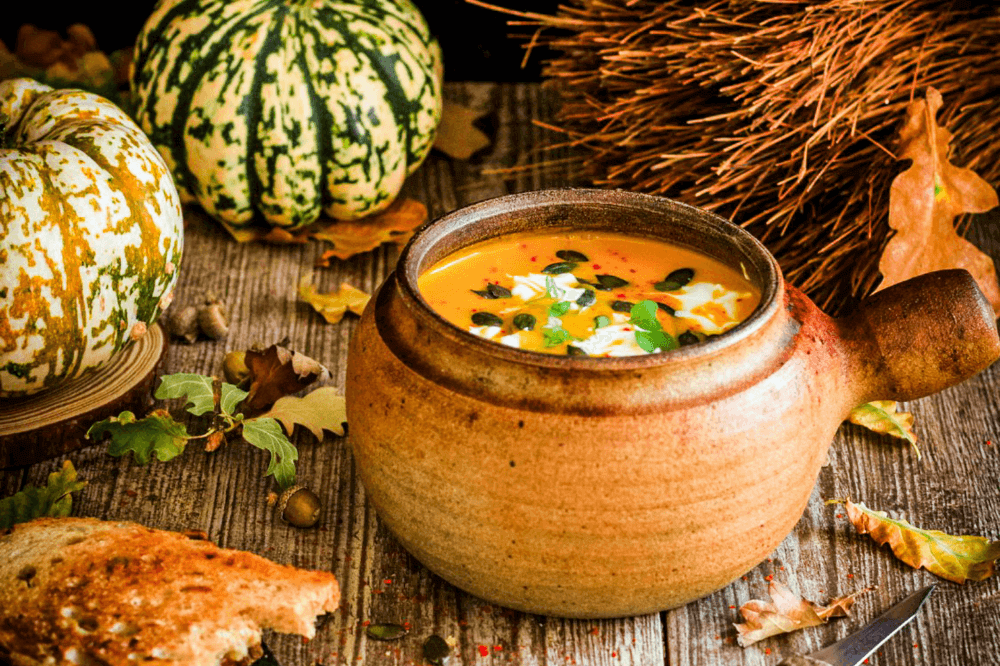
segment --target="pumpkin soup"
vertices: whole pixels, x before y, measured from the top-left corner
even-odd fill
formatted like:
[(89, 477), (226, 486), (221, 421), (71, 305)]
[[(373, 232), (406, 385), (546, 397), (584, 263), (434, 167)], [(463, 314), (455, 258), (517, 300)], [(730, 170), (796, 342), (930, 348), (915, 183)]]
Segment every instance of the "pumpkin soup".
[(480, 242), (446, 257), (420, 275), (417, 288), (431, 307), (451, 323), (478, 336), (512, 347), (538, 352), (599, 357), (635, 355), (662, 352), (699, 342), (725, 332), (747, 318), (759, 302), (759, 294), (741, 273), (695, 251), (651, 239), (608, 232), (528, 232)]

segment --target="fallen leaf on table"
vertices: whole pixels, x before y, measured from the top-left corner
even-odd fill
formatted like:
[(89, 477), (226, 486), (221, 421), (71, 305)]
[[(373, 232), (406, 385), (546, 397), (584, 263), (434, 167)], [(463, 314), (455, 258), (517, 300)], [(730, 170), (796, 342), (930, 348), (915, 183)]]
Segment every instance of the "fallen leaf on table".
[(268, 412), (261, 416), (273, 418), (282, 424), (290, 436), (296, 424), (306, 427), (318, 440), (323, 440), (323, 431), (328, 430), (339, 436), (344, 436), (343, 423), (347, 422), (345, 398), (337, 392), (336, 388), (327, 386), (316, 389), (302, 397), (286, 396), (277, 400)]
[(15, 524), (26, 522), (38, 517), (64, 517), (69, 515), (72, 508), (72, 493), (80, 490), (86, 486), (88, 482), (77, 480), (77, 473), (70, 460), (65, 460), (60, 471), (49, 473), (47, 480), (47, 485), (43, 487), (28, 486), (12, 496), (0, 500), (0, 529), (6, 529)]
[(875, 432), (889, 435), (893, 437), (905, 440), (910, 444), (916, 453), (918, 460), (922, 457), (917, 444), (917, 438), (912, 429), (914, 418), (912, 414), (907, 412), (897, 412), (897, 403), (893, 401), (874, 401), (854, 408), (849, 415), (849, 422), (859, 425)]
[(943, 98), (935, 88), (927, 88), (926, 100), (912, 101), (907, 110), (906, 124), (900, 132), (899, 158), (912, 160), (911, 166), (895, 178), (890, 188), (889, 225), (896, 231), (885, 248), (878, 267), (883, 279), (878, 288), (882, 289), (918, 275), (941, 269), (962, 268), (970, 272), (996, 313), (1000, 314), (1000, 294), (995, 267), (990, 257), (980, 251), (971, 243), (957, 234), (953, 219), (964, 213), (986, 212), (999, 204), (997, 194), (990, 185), (971, 170), (956, 167), (947, 161), (951, 133), (937, 125), (935, 117)]
[[(222, 222), (223, 228), (238, 242), (262, 241), (279, 244), (303, 244), (315, 239), (333, 243), (334, 249), (325, 251), (316, 265), (328, 267), (332, 258), (346, 259), (357, 254), (372, 250), (384, 243), (391, 242), (401, 246), (407, 242), (415, 229), (427, 219), (427, 210), (423, 204), (412, 199), (400, 198), (393, 202), (386, 210), (358, 220), (342, 221), (323, 218), (308, 227), (295, 230), (257, 226), (235, 228)], [(198, 211), (192, 211), (189, 215), (198, 216)]]
[(857, 596), (870, 588), (833, 600), (826, 606), (821, 606), (801, 598), (781, 583), (771, 580), (769, 588), (770, 602), (755, 600), (747, 601), (739, 610), (746, 623), (734, 625), (738, 633), (737, 641), (741, 647), (746, 647), (765, 638), (813, 626), (825, 624), (830, 618), (847, 616)]
[(308, 386), (318, 379), (329, 378), (329, 371), (322, 365), (309, 357), (276, 344), (261, 350), (257, 349), (247, 350), (244, 361), (250, 373), (250, 384), (248, 396), (243, 403), (243, 409), (251, 413), (257, 413), (268, 409), (281, 397), (294, 393)]
[(904, 520), (891, 519), (885, 512), (871, 510), (863, 504), (855, 504), (847, 499), (845, 505), (849, 519), (859, 534), (867, 534), (880, 545), (888, 544), (897, 558), (916, 569), (922, 567), (934, 574), (957, 583), (963, 583), (967, 580), (984, 580), (995, 573), (995, 562), (1000, 556), (1000, 541), (993, 541), (977, 536), (954, 536), (938, 531), (928, 531), (913, 526)]
[(118, 417), (111, 417), (92, 425), (87, 432), (87, 438), (97, 441), (107, 434), (112, 437), (107, 451), (110, 456), (118, 457), (133, 453), (136, 464), (145, 465), (154, 454), (162, 463), (168, 461), (181, 454), (190, 438), (184, 424), (177, 422), (166, 410), (155, 410), (142, 419), (137, 420), (131, 411), (122, 411)]
[(188, 373), (177, 373), (162, 376), (160, 384), (155, 392), (154, 397), (161, 400), (166, 399), (186, 398), (185, 406), (192, 415), (201, 415), (214, 410), (216, 401), (213, 378), (204, 375)]
[(412, 199), (397, 199), (387, 210), (362, 220), (337, 222), (313, 234), (314, 238), (333, 243), (334, 248), (323, 253), (318, 265), (329, 266), (331, 258), (346, 259), (356, 254), (372, 250), (384, 243), (391, 242), (401, 246), (407, 242), (417, 227), (427, 220), (428, 215), (426, 207), (420, 202)]
[(329, 323), (338, 323), (347, 311), (360, 315), (370, 299), (370, 295), (346, 283), (342, 283), (339, 292), (319, 293), (312, 283), (310, 275), (302, 276), (299, 285), (299, 297), (308, 303)]
[(443, 152), (454, 159), (468, 159), (476, 152), (490, 145), (490, 140), (488, 136), (474, 126), (474, 122), (484, 114), (461, 105), (446, 100), (443, 105), (442, 115), (437, 132), (433, 147)]

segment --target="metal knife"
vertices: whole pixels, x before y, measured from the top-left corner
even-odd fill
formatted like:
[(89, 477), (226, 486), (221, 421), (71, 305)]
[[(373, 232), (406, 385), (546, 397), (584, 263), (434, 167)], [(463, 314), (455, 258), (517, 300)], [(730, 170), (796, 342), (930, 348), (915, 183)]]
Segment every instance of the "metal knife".
[(777, 666), (858, 666), (891, 637), (911, 621), (936, 586), (932, 584), (910, 595), (859, 630), (839, 641), (808, 655), (791, 657), (780, 662)]

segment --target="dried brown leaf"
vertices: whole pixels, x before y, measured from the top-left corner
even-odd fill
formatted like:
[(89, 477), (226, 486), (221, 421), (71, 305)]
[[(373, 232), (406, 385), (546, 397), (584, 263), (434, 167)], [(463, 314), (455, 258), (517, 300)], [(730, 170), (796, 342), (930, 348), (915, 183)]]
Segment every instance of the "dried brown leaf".
[(738, 633), (737, 639), (740, 646), (745, 647), (768, 637), (826, 623), (830, 618), (846, 616), (858, 595), (870, 589), (870, 587), (850, 595), (833, 599), (827, 606), (821, 606), (801, 598), (781, 583), (771, 580), (769, 588), (770, 602), (752, 599), (740, 607), (740, 612), (746, 623), (734, 625)]
[(333, 387), (320, 387), (301, 397), (285, 396), (276, 401), (269, 411), (262, 416), (277, 419), (291, 437), (295, 424), (306, 427), (318, 440), (323, 441), (323, 431), (327, 430), (339, 436), (344, 436), (343, 423), (347, 422), (345, 398)]
[(850, 422), (878, 433), (885, 434), (907, 441), (915, 451), (919, 460), (921, 454), (917, 444), (917, 438), (913, 430), (914, 417), (910, 412), (897, 412), (897, 403), (893, 401), (874, 401), (857, 407), (852, 410), (849, 416)]
[(369, 294), (346, 283), (342, 283), (339, 292), (319, 293), (313, 284), (309, 275), (305, 275), (300, 280), (298, 288), (300, 298), (310, 304), (328, 323), (338, 323), (347, 311), (360, 315), (371, 298)]
[(454, 102), (444, 101), (441, 120), (438, 126), (434, 146), (452, 158), (466, 160), (479, 150), (490, 145), (490, 140), (488, 136), (474, 126), (475, 121), (484, 114)]
[(955, 232), (954, 219), (961, 214), (985, 212), (998, 205), (998, 198), (994, 189), (973, 171), (956, 167), (948, 161), (949, 144), (952, 134), (936, 124), (936, 115), (943, 102), (940, 94), (935, 88), (928, 88), (925, 100), (914, 101), (908, 106), (905, 126), (900, 132), (899, 158), (912, 160), (911, 166), (895, 178), (890, 189), (889, 224), (896, 232), (886, 246), (879, 263), (879, 270), (883, 277), (879, 289), (931, 271), (960, 267), (970, 272), (996, 312), (1000, 315), (1000, 288), (993, 260)]
[(913, 526), (904, 520), (891, 519), (885, 512), (869, 509), (863, 504), (855, 504), (848, 499), (845, 503), (848, 517), (859, 534), (867, 534), (880, 545), (888, 544), (897, 558), (916, 569), (922, 567), (934, 574), (957, 583), (963, 583), (967, 580), (980, 581), (992, 576), (996, 569), (996, 561), (1000, 556), (1000, 541), (991, 541), (981, 536), (955, 536), (939, 531), (928, 531)]
[(292, 351), (280, 345), (275, 344), (263, 349), (251, 349), (246, 351), (245, 362), (250, 374), (250, 382), (249, 395), (242, 404), (244, 410), (251, 414), (256, 414), (268, 409), (281, 397), (295, 393), (305, 388), (317, 380), (329, 378), (329, 370), (313, 359), (300, 353)]
[(329, 266), (331, 258), (346, 259), (356, 254), (372, 250), (384, 243), (391, 242), (401, 246), (407, 242), (417, 227), (427, 220), (427, 209), (422, 203), (412, 199), (397, 199), (388, 209), (371, 217), (356, 221), (338, 222), (313, 234), (314, 238), (333, 243), (334, 248), (323, 253), (318, 265)]

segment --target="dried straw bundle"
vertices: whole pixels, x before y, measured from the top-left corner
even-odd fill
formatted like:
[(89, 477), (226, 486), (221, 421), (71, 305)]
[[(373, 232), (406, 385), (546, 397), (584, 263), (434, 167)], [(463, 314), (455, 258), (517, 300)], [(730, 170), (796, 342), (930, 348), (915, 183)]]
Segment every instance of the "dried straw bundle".
[(820, 3), (789, 0), (733, 0), (710, 3), (651, 0), (571, 0), (554, 15), (516, 12), (470, 0), (520, 17), (508, 23), (537, 28), (528, 46), (545, 45), (555, 54), (542, 65), (546, 85), (558, 88), (561, 106), (553, 129), (566, 135), (561, 144), (583, 148), (582, 174), (595, 185), (662, 194), (712, 210), (739, 223), (763, 241), (778, 258), (788, 279), (833, 313), (878, 286), (878, 260), (891, 229), (887, 224), (889, 184), (903, 166), (892, 154), (894, 138), (908, 103), (932, 85), (942, 93), (946, 105), (937, 120), (954, 133), (952, 162), (973, 169), (992, 184), (1000, 173), (1000, 141), (994, 140), (1000, 120), (1000, 10), (959, 1), (950, 5), (924, 0), (829, 0)]

